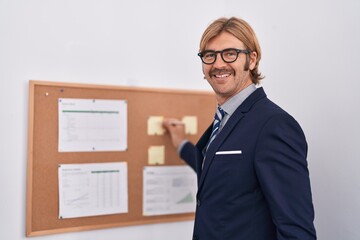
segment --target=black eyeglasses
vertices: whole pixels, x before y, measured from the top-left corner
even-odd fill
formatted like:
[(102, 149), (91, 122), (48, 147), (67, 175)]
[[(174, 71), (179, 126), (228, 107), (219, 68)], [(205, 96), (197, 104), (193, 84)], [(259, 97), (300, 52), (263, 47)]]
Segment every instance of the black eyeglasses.
[(249, 54), (250, 52), (250, 50), (244, 50), (233, 48), (228, 48), (220, 51), (206, 50), (202, 52), (198, 53), (198, 55), (201, 59), (204, 64), (212, 64), (216, 61), (217, 57), (217, 54), (220, 53), (222, 60), (227, 63), (231, 63), (236, 61), (238, 57), (239, 54), (242, 53)]

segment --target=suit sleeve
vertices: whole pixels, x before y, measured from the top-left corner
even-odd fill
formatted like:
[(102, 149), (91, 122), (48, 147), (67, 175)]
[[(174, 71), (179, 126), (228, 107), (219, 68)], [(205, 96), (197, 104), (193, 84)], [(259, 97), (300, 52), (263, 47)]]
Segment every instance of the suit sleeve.
[(255, 165), (256, 173), (263, 192), (270, 209), (274, 223), (277, 228), (277, 240), (284, 240), (293, 239), (302, 240), (310, 240), (316, 239), (315, 229), (313, 223), (314, 213), (309, 176), (306, 157), (307, 157), (307, 143), (303, 132), (297, 121), (287, 114), (283, 113), (274, 116), (267, 121), (263, 127), (259, 135), (256, 146)]
[(190, 142), (186, 142), (180, 151), (180, 157), (184, 160), (185, 160), (188, 165), (196, 172), (196, 154), (197, 150), (195, 146)]

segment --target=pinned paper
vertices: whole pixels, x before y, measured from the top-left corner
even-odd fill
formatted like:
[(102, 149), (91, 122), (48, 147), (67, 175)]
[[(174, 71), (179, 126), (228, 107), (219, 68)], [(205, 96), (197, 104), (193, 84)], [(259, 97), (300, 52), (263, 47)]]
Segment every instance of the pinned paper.
[(164, 118), (163, 116), (150, 116), (148, 119), (148, 126), (147, 131), (148, 135), (162, 135), (165, 133), (165, 129), (162, 127), (162, 123)]
[(183, 124), (184, 122), (185, 128), (185, 133), (191, 135), (196, 135), (197, 133), (197, 117), (195, 116), (184, 116), (182, 119)]
[(149, 165), (164, 164), (165, 162), (165, 146), (150, 146), (148, 150), (148, 163)]

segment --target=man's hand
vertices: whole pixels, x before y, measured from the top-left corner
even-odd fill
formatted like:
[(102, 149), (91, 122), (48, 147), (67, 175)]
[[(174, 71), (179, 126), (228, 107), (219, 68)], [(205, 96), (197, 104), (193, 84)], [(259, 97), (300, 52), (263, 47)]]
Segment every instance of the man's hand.
[(163, 124), (163, 126), (170, 134), (172, 142), (175, 148), (177, 149), (184, 140), (186, 140), (185, 135), (185, 127), (184, 123), (183, 123), (177, 119), (164, 119), (162, 126)]

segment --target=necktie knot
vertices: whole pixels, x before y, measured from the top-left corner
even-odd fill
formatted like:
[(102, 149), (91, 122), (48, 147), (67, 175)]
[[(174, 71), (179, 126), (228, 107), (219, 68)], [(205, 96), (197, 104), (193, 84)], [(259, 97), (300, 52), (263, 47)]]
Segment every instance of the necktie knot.
[(215, 120), (220, 121), (221, 121), (225, 114), (225, 111), (220, 107), (218, 107), (216, 112), (215, 115)]

